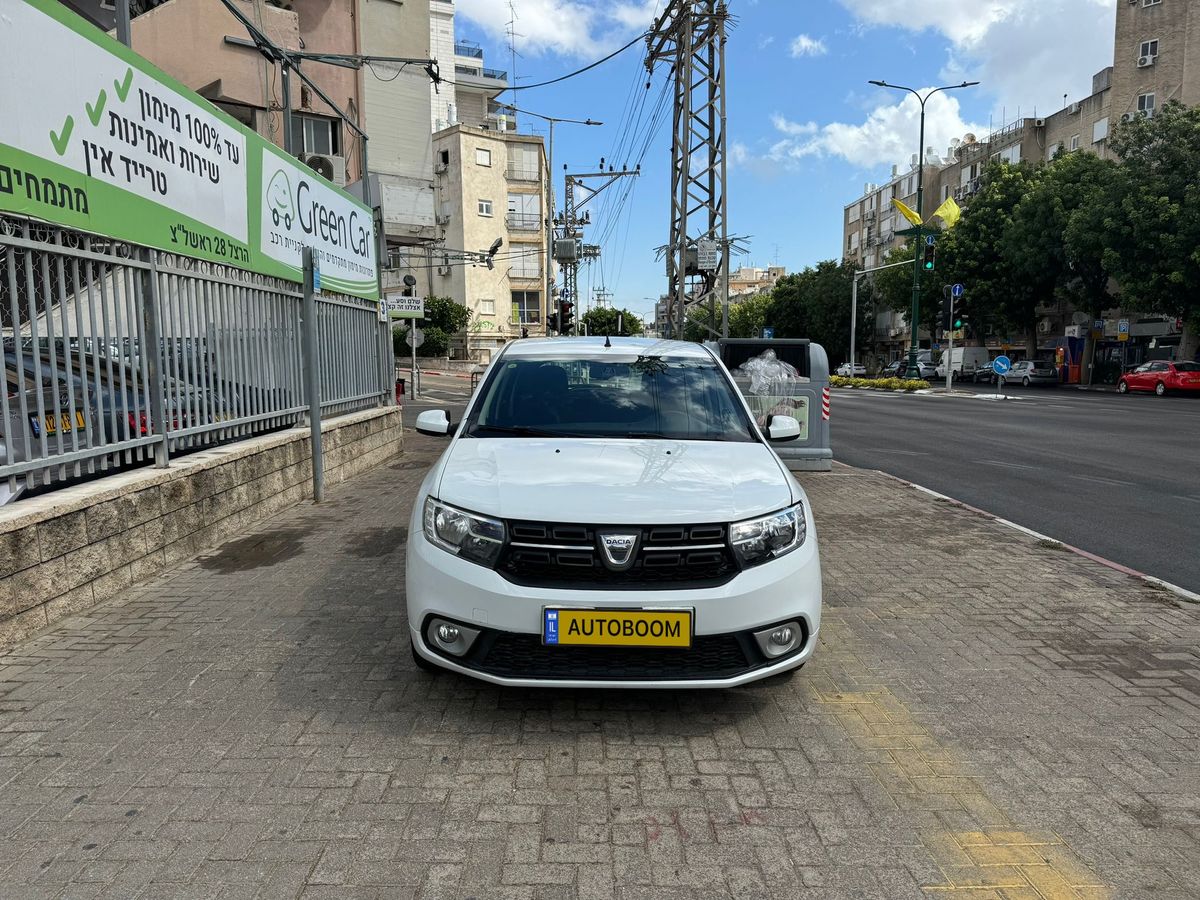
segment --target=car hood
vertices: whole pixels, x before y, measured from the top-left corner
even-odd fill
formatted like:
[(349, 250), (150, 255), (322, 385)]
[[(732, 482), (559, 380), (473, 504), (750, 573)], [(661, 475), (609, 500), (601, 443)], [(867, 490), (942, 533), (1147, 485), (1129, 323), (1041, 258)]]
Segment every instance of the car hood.
[(445, 456), (435, 488), (441, 500), (476, 512), (511, 519), (599, 524), (667, 524), (735, 521), (787, 507), (793, 500), (792, 481), (770, 448), (760, 443), (705, 442), (654, 440), (552, 439), (515, 438), (493, 439), (457, 439)]

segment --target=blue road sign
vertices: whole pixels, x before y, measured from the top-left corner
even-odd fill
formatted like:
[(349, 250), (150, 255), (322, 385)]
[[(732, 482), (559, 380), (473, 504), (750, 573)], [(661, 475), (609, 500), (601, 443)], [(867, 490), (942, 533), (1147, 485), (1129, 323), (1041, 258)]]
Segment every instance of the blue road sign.
[(960, 298), (964, 295), (965, 289), (963, 284), (957, 283), (952, 286), (951, 293), (953, 298)]
[(762, 330), (762, 339), (767, 340), (773, 340), (775, 335), (775, 329), (772, 327), (764, 327)]
[(992, 364), (993, 371), (998, 375), (1006, 375), (1012, 368), (1011, 360), (1007, 356), (1001, 355), (996, 358)]
[(936, 235), (926, 235), (926, 246), (934, 246), (936, 243)]

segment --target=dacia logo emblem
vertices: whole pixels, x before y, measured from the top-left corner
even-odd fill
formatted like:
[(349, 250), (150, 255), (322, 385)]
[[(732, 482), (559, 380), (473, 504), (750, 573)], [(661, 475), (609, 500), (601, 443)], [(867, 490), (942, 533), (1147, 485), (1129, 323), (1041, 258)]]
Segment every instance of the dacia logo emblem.
[(606, 567), (613, 571), (625, 571), (633, 566), (640, 534), (630, 533), (600, 532), (598, 536), (598, 542), (603, 555), (603, 560)]

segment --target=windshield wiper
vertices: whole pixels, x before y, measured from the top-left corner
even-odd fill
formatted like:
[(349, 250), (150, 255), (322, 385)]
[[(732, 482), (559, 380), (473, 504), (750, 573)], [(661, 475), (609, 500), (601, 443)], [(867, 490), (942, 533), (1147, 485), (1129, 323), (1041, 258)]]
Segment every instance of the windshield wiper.
[(554, 431), (523, 426), (483, 425), (477, 424), (471, 428), (471, 436), (478, 436), (478, 432), (497, 432), (502, 434), (531, 437), (562, 437), (567, 438), (577, 436), (566, 432)]
[(673, 439), (665, 433), (651, 431), (632, 431), (625, 434), (626, 439)]

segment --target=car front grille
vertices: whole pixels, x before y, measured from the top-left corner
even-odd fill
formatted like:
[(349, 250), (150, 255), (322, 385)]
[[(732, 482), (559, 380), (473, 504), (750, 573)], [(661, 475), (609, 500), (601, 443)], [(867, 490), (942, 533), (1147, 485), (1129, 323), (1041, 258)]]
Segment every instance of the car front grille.
[(585, 647), (544, 645), (539, 635), (491, 631), (484, 633), (462, 663), (473, 669), (500, 677), (567, 680), (693, 680), (730, 678), (765, 664), (766, 660), (749, 636), (740, 634), (697, 636), (690, 648)]
[(509, 540), (496, 566), (498, 572), (509, 581), (525, 586), (551, 588), (626, 590), (648, 588), (671, 589), (703, 588), (724, 585), (738, 573), (738, 567), (727, 539), (727, 526), (723, 524), (617, 527), (611, 530), (639, 534), (638, 545), (632, 565), (623, 571), (615, 571), (606, 565), (599, 548), (597, 532), (607, 530), (604, 526), (526, 522), (508, 522)]

